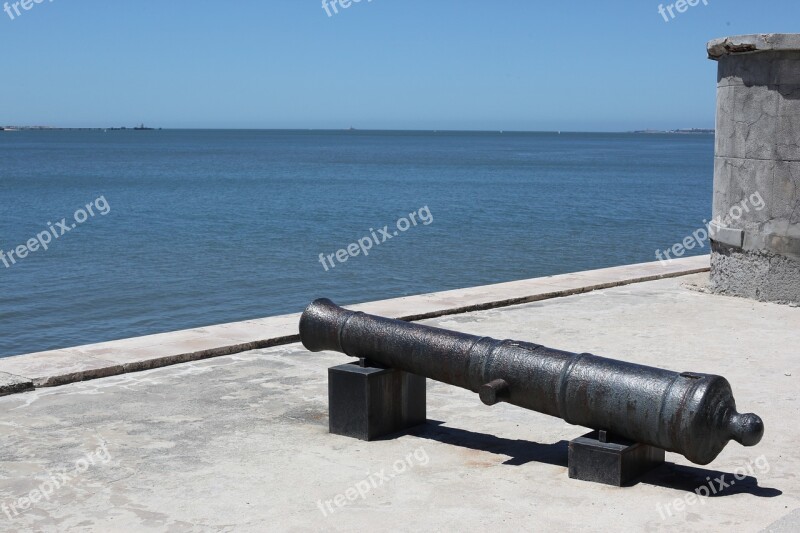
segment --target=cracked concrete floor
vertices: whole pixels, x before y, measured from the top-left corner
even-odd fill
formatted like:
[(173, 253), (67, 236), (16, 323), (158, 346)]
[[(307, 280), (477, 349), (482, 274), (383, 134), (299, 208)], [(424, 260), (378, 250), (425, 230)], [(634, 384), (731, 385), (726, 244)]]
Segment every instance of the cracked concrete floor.
[[(0, 398), (0, 531), (348, 531), (369, 529), (474, 531), (575, 530), (610, 526), (620, 530), (743, 531), (797, 531), (800, 525), (800, 485), (796, 447), (800, 431), (797, 378), (800, 374), (800, 309), (708, 294), (688, 289), (686, 283), (702, 281), (702, 275), (643, 283), (506, 308), (433, 319), (425, 323), (476, 334), (532, 341), (566, 350), (583, 351), (671, 369), (718, 373), (730, 379), (740, 409), (761, 414), (767, 430), (761, 445), (746, 449), (733, 442), (711, 465), (697, 468), (676, 454), (667, 454), (668, 464), (629, 488), (617, 488), (570, 480), (566, 471), (566, 443), (586, 431), (560, 420), (506, 405), (486, 407), (470, 392), (429, 381), (428, 423), (397, 438), (367, 443), (327, 434), (326, 368), (348, 360), (334, 353), (311, 354), (296, 344), (47, 389)], [(715, 496), (688, 503), (695, 489), (723, 475), (729, 482), (740, 467), (749, 474)]]

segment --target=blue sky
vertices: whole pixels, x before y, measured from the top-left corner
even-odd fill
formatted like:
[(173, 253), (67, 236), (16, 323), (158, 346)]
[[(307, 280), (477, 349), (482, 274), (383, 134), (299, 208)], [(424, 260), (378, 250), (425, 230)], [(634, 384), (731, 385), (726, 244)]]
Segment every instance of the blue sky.
[(716, 65), (705, 57), (705, 44), (710, 38), (743, 33), (800, 31), (800, 4), (795, 0), (708, 0), (665, 22), (655, 0), (574, 1), (482, 0), (363, 0), (329, 18), (319, 0), (177, 0), (173, 1), (45, 0), (13, 19), (0, 11), (1, 80), (0, 87), (0, 124), (36, 124), (77, 127), (146, 124), (168, 128), (355, 128), (372, 129), (468, 129), (614, 131), (651, 128), (713, 127)]

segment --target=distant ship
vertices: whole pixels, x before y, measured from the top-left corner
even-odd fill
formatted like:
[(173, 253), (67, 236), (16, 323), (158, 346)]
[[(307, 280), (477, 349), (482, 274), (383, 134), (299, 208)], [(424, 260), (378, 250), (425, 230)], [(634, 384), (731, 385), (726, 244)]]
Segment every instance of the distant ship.
[(133, 128), (136, 131), (149, 131), (154, 129), (155, 128), (145, 127), (143, 123)]
[(11, 127), (0, 127), (0, 131), (7, 131), (14, 132), (19, 131), (17, 128)]

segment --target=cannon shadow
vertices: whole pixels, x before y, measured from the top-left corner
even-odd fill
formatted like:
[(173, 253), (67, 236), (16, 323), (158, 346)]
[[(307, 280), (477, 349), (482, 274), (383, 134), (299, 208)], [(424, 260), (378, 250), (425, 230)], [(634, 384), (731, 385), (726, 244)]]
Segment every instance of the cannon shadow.
[[(478, 451), (482, 451), (510, 457), (501, 464), (513, 466), (520, 466), (531, 462), (535, 462), (568, 468), (568, 441), (564, 440), (548, 444), (518, 439), (510, 439), (463, 429), (445, 426), (443, 422), (429, 419), (425, 424), (408, 430), (405, 434)], [(640, 483), (693, 493), (701, 487), (708, 487), (709, 497), (713, 498), (742, 494), (770, 498), (780, 496), (783, 492), (778, 489), (758, 486), (758, 478), (752, 476), (736, 479), (733, 473), (692, 466), (685, 466), (667, 462), (663, 465), (634, 480), (626, 486), (633, 486)], [(718, 479), (727, 485), (720, 489)]]
[(442, 421), (428, 420), (425, 424), (408, 430), (408, 434), (448, 444), (511, 457), (502, 463), (506, 465), (519, 466), (531, 462), (545, 463), (566, 468), (568, 455), (568, 441), (564, 440), (550, 444), (545, 444), (524, 440), (514, 440), (483, 433), (445, 426)]
[[(633, 484), (641, 483), (694, 493), (699, 490), (711, 498), (747, 494), (752, 496), (770, 498), (779, 496), (784, 493), (779, 489), (758, 486), (758, 478), (749, 475), (740, 479), (735, 478), (733, 473), (699, 467), (680, 465), (672, 463), (667, 463), (636, 480)], [(700, 488), (707, 487), (706, 491)]]

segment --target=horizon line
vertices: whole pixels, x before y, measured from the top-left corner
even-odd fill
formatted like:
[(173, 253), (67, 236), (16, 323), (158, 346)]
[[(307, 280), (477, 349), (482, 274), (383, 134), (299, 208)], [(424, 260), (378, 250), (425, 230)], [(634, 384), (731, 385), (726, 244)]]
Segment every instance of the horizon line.
[[(436, 129), (396, 128), (270, 128), (255, 128), (239, 127), (227, 128), (197, 127), (193, 128), (183, 127), (148, 127), (147, 131), (162, 131), (166, 130), (173, 131), (285, 131), (289, 132), (308, 131), (335, 132), (349, 131), (356, 132), (427, 132), (466, 133), (614, 133), (662, 133), (699, 131), (704, 132), (712, 132), (716, 128), (697, 128), (655, 129), (647, 128), (632, 130), (558, 130), (554, 129), (542, 130), (494, 129), (454, 129), (442, 128)], [(87, 126), (83, 127), (71, 126), (9, 125), (0, 125), (0, 128), (11, 128), (29, 130), (102, 130), (134, 130), (135, 126)]]

